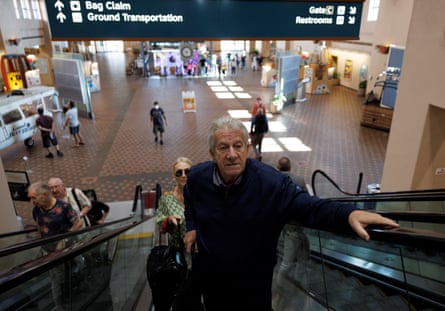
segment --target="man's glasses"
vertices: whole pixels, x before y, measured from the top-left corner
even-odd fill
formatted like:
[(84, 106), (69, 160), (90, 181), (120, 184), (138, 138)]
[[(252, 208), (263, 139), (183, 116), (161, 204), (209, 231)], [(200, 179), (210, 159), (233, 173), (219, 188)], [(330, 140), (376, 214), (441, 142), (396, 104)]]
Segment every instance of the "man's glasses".
[(186, 176), (187, 176), (190, 170), (191, 169), (183, 169), (185, 170), (180, 169), (176, 171), (175, 174), (176, 177), (180, 177), (184, 174)]

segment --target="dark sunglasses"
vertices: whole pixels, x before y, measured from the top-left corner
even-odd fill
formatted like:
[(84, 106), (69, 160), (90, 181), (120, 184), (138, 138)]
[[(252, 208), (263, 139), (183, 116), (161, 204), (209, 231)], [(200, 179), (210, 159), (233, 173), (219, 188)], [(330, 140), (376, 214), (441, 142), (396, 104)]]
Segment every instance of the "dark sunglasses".
[(184, 173), (186, 177), (187, 176), (190, 170), (191, 169), (186, 169), (182, 170), (180, 169), (176, 171), (175, 174), (176, 177), (181, 177)]

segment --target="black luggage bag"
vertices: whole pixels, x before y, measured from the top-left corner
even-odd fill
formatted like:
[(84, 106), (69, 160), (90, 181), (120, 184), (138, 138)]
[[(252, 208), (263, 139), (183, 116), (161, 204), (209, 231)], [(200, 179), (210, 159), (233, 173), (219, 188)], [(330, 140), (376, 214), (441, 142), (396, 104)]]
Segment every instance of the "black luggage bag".
[(152, 300), (156, 311), (162, 311), (166, 310), (170, 311), (177, 292), (178, 292), (181, 285), (185, 280), (187, 273), (187, 266), (184, 255), (178, 248), (172, 246), (162, 245), (154, 247), (149, 254), (146, 267), (147, 277), (152, 293)]

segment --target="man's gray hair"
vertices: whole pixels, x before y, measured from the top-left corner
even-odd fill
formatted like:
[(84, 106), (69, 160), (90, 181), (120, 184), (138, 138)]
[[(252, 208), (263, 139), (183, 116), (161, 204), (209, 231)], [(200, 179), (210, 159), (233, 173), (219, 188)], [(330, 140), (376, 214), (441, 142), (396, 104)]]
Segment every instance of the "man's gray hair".
[(225, 128), (239, 130), (242, 132), (244, 142), (247, 146), (249, 137), (248, 132), (246, 128), (243, 123), (239, 120), (226, 115), (215, 120), (211, 125), (208, 132), (208, 140), (209, 150), (214, 150), (215, 146), (215, 133), (217, 130)]
[(28, 191), (32, 189), (38, 194), (47, 193), (51, 193), (51, 190), (47, 183), (41, 182), (40, 181), (38, 182), (32, 183), (27, 189)]

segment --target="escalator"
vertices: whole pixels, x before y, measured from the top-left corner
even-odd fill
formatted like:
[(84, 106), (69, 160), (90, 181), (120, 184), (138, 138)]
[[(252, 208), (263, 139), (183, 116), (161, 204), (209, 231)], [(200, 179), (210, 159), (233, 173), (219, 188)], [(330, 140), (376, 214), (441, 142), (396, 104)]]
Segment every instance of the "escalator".
[(388, 231), (377, 229), (370, 230), (371, 241), (364, 241), (352, 234), (337, 232), (336, 233), (303, 228), (310, 244), (310, 255), (308, 259), (299, 259), (295, 261), (291, 270), (284, 275), (280, 275), (278, 269), (282, 255), (283, 240), (280, 240), (278, 256), (279, 260), (275, 275), (276, 284), (274, 295), (276, 310), (291, 310), (292, 306), (300, 306), (295, 310), (396, 310), (445, 310), (445, 277), (443, 273), (445, 264), (445, 234), (426, 232), (419, 230), (400, 230)]
[[(445, 310), (445, 277), (443, 273), (445, 265), (445, 215), (443, 211), (445, 195), (445, 190), (413, 191), (391, 193), (363, 194), (354, 194), (346, 193), (322, 171), (315, 171), (312, 186), (314, 191), (318, 196), (354, 205), (361, 209), (373, 210), (398, 221), (402, 225), (401, 229), (388, 231), (376, 228), (370, 230), (371, 240), (367, 242), (345, 232), (329, 232), (304, 228), (302, 234), (308, 239), (310, 247), (310, 258), (297, 258), (291, 271), (282, 276), (277, 268), (275, 276), (277, 282), (274, 295), (276, 310), (289, 310), (298, 305), (297, 310), (352, 310), (356, 309), (365, 310)], [(278, 249), (278, 261), (282, 260), (284, 244), (282, 235)]]
[[(390, 217), (402, 223), (402, 228), (398, 230), (387, 230), (380, 228), (370, 228), (371, 241), (363, 241), (350, 231), (326, 231), (303, 228), (303, 234), (308, 238), (309, 256), (306, 261), (294, 261), (290, 270), (280, 275), (278, 268), (283, 254), (281, 238), (278, 249), (278, 263), (274, 278), (273, 293), (275, 311), (294, 310), (445, 310), (445, 249), (444, 214), (438, 211), (428, 212), (393, 209), (385, 212)], [(112, 223), (48, 239), (41, 239), (0, 250), (1, 271), (0, 276), (0, 310), (51, 310), (55, 307), (51, 286), (50, 271), (63, 267), (64, 274), (64, 310), (134, 310), (146, 283), (145, 262), (153, 243), (154, 219), (144, 215), (144, 206), (141, 188), (136, 188), (132, 216)], [(386, 204), (415, 207), (442, 204), (445, 200), (445, 191), (431, 191), (422, 193), (410, 192), (395, 194), (357, 195), (346, 194), (331, 198), (380, 212), (381, 206)], [(74, 243), (62, 251), (43, 257), (35, 255), (42, 246), (59, 239), (73, 239)], [(21, 263), (8, 266), (3, 265), (8, 259), (22, 257)], [(425, 230), (431, 224), (438, 228)], [(315, 184), (314, 191), (321, 191)]]
[[(126, 307), (136, 303), (140, 292), (145, 284), (145, 274), (140, 271), (145, 265), (145, 261), (152, 244), (153, 219), (145, 215), (142, 188), (137, 185), (132, 209), (128, 217), (108, 223), (43, 239), (36, 239), (0, 249), (0, 310), (54, 310), (57, 305), (65, 310), (125, 310), (124, 306)], [(46, 246), (63, 240), (66, 246), (63, 250), (43, 255), (42, 250)], [(56, 297), (62, 297), (62, 305), (57, 304), (52, 288), (55, 272), (60, 274), (58, 286), (63, 292)]]

